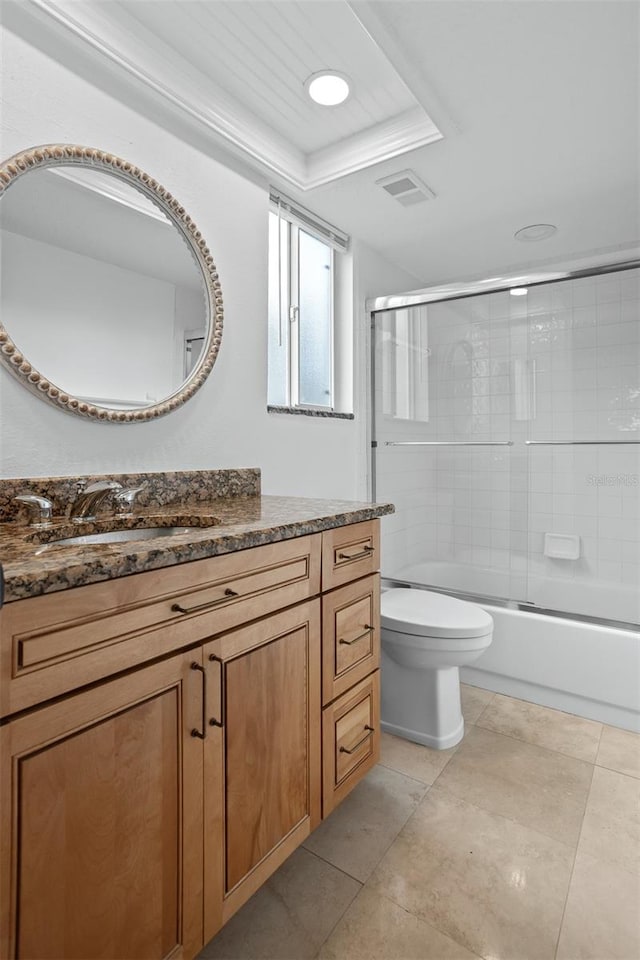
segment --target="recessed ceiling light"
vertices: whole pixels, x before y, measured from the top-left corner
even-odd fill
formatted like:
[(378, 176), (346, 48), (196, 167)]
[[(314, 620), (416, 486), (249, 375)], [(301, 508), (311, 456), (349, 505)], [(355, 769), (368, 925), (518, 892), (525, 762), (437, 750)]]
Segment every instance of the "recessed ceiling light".
[(523, 296), (528, 293), (528, 289), (524, 287), (520, 287), (516, 288), (511, 288), (509, 292), (513, 296)]
[(350, 94), (350, 81), (344, 74), (330, 70), (323, 70), (315, 73), (308, 77), (304, 84), (306, 90), (309, 96), (315, 103), (325, 106), (336, 106), (346, 101)]
[(554, 235), (558, 229), (555, 225), (546, 223), (527, 225), (520, 229), (514, 234), (514, 238), (521, 241), (538, 241), (546, 239)]

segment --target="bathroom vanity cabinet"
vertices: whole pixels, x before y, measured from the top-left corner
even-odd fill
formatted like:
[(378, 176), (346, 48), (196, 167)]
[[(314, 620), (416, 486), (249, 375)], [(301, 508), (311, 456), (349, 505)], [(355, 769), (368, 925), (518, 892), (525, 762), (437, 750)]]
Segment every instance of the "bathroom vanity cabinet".
[(1, 685), (0, 956), (4, 958), (192, 958), (378, 760), (379, 744), (379, 520), (371, 520), (241, 551), (9, 603), (0, 612)]

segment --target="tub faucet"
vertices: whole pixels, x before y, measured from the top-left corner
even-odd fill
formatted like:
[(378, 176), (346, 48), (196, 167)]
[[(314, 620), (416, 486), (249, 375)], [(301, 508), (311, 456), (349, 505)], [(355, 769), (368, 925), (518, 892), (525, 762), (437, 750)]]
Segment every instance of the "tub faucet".
[(76, 523), (91, 521), (96, 519), (96, 511), (104, 500), (113, 492), (121, 489), (121, 484), (116, 481), (98, 481), (87, 486), (85, 481), (78, 481), (78, 494), (71, 506), (70, 519)]

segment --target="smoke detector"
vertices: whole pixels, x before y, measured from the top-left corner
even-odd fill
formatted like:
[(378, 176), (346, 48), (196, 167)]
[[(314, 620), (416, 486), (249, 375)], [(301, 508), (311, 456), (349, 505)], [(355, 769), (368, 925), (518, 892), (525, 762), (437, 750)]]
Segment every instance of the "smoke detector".
[(394, 199), (404, 206), (411, 206), (436, 197), (435, 193), (411, 170), (404, 170), (375, 181), (376, 185), (380, 186)]

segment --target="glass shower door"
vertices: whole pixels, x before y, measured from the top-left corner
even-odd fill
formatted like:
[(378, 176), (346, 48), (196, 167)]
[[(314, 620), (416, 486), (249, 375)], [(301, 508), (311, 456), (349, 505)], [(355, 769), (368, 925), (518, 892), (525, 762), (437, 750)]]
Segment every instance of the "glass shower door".
[[(527, 492), (526, 449), (514, 450), (512, 417), (529, 413), (524, 399), (515, 409), (512, 386), (515, 378), (509, 300), (500, 295), (439, 302), (377, 314), (374, 332), (374, 415), (376, 497), (396, 503), (396, 516), (385, 521), (384, 575), (460, 593), (509, 599), (525, 597), (527, 581)], [(521, 349), (527, 350), (526, 330), (520, 330)], [(519, 371), (526, 378), (526, 355)], [(519, 426), (523, 441), (526, 434), (526, 422)]]
[(537, 607), (628, 623), (640, 622), (640, 271), (631, 269), (530, 288), (527, 298), (529, 353), (535, 365), (535, 414), (528, 437), (530, 490), (528, 599)]

